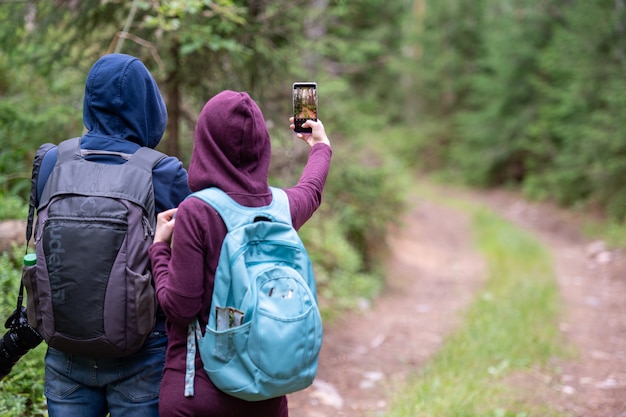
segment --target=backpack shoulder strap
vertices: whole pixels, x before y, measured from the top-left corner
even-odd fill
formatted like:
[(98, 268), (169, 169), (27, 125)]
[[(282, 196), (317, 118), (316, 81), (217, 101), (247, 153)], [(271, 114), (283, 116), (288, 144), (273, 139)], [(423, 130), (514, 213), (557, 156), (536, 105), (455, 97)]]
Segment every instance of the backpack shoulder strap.
[[(132, 154), (127, 154), (118, 152), (95, 150), (80, 150), (80, 137), (62, 141), (58, 146), (58, 153), (55, 168), (47, 182), (41, 197), (40, 207), (46, 204), (56, 195), (67, 193), (74, 193), (106, 197), (122, 198), (133, 202), (144, 208), (153, 224), (155, 220), (152, 214), (155, 210), (154, 193), (152, 178), (152, 170), (166, 155), (150, 148), (142, 147)], [(117, 165), (96, 163), (83, 158), (83, 155), (113, 155), (128, 159), (126, 163)], [(87, 175), (93, 176), (93, 181), (80, 181)]]
[(79, 136), (74, 138), (65, 140), (58, 144), (57, 165), (68, 161), (79, 159), (81, 158), (80, 147), (80, 140)]
[(26, 235), (27, 246), (32, 236), (34, 217), (37, 204), (38, 196), (37, 190), (38, 186), (39, 173), (43, 159), (47, 152), (55, 147), (56, 145), (49, 143), (45, 143), (38, 148), (34, 157), (31, 178), (31, 186), (29, 200), (29, 208), (27, 220)]
[(275, 187), (270, 187), (273, 196), (273, 200), (272, 204), (274, 205), (275, 214), (274, 215), (277, 220), (290, 226), (292, 226), (290, 207), (288, 198), (286, 192), (282, 189)]
[[(126, 164), (135, 166), (147, 172), (150, 178), (152, 178), (152, 171), (159, 162), (166, 158), (165, 154), (147, 147), (141, 147), (132, 155)], [(138, 190), (138, 198), (143, 195), (143, 204), (152, 227), (155, 227), (156, 223), (156, 218), (153, 214), (155, 210), (154, 184), (151, 179), (147, 190)]]
[(139, 166), (147, 168), (151, 171), (160, 161), (166, 158), (165, 154), (154, 149), (146, 147), (140, 147), (129, 159), (129, 163)]
[(80, 147), (80, 138), (76, 137), (61, 142), (58, 146), (58, 163), (63, 163), (72, 160), (76, 160), (86, 156), (95, 155), (108, 155), (120, 157), (130, 162), (134, 165), (146, 168), (152, 170), (166, 155), (154, 149), (146, 147), (141, 147), (133, 154), (114, 151), (82, 149)]
[(213, 207), (220, 215), (227, 227), (229, 231), (247, 224), (252, 223), (261, 218), (266, 218), (273, 221), (292, 225), (290, 212), (288, 198), (284, 190), (270, 186), (272, 193), (272, 201), (269, 205), (260, 207), (248, 207), (240, 205), (235, 201), (225, 192), (215, 187), (212, 187), (201, 190), (190, 195), (186, 198), (194, 197), (200, 199)]

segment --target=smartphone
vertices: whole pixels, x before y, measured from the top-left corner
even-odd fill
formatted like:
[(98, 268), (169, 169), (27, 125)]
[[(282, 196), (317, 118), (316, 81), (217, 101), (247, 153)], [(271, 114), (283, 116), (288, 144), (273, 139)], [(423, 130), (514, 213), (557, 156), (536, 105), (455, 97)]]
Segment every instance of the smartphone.
[(310, 128), (303, 128), (301, 125), (310, 119), (317, 121), (318, 115), (318, 105), (317, 82), (295, 82), (293, 85), (293, 112), (295, 128), (294, 131), (298, 133), (311, 133), (312, 129)]

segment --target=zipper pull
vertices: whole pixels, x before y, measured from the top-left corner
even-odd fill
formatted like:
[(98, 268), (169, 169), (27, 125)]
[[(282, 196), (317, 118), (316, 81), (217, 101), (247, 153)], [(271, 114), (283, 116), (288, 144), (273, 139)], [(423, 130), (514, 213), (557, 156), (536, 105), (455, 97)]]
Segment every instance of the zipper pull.
[(148, 239), (148, 237), (153, 237), (154, 235), (154, 231), (151, 226), (149, 221), (146, 216), (142, 216), (142, 221), (144, 232), (144, 240)]

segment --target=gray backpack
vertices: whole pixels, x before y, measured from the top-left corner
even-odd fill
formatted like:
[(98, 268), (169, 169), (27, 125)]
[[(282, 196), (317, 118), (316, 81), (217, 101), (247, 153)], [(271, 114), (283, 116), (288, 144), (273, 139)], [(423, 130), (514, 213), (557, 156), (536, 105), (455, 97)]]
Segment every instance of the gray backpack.
[[(35, 277), (25, 283), (28, 295), (27, 305), (29, 321), (40, 333), (50, 346), (67, 353), (101, 357), (118, 357), (128, 355), (138, 351), (154, 328), (157, 304), (149, 265), (148, 248), (152, 242), (156, 219), (151, 169), (166, 155), (145, 147), (130, 155), (104, 151), (81, 150), (79, 137), (59, 143), (57, 162), (47, 181), (38, 205), (35, 236), (37, 260)], [(122, 164), (105, 164), (86, 160), (82, 157), (93, 154), (116, 155), (129, 160)]]

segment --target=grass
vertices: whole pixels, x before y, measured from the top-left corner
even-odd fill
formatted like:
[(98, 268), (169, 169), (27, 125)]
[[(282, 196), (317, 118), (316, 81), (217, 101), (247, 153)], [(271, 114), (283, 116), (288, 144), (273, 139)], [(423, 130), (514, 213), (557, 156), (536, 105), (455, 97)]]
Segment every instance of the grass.
[(413, 378), (395, 400), (386, 417), (418, 417), (427, 416), (446, 417), (483, 416), (504, 417), (557, 416), (541, 404), (535, 404), (506, 383), (507, 377), (519, 373), (531, 372), (547, 365), (550, 359), (564, 352), (557, 327), (557, 316), (559, 312), (559, 298), (550, 256), (546, 249), (528, 234), (483, 208), (464, 206), (471, 212), (476, 245), (486, 262), (488, 274), (484, 288), (466, 312), (464, 324), (448, 338), (443, 347), (421, 373)]

